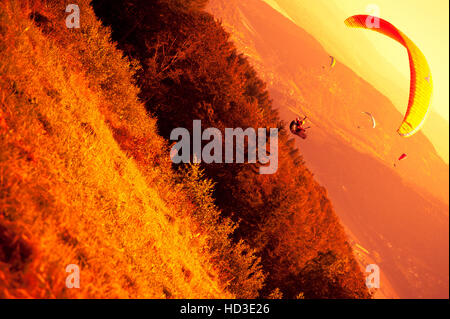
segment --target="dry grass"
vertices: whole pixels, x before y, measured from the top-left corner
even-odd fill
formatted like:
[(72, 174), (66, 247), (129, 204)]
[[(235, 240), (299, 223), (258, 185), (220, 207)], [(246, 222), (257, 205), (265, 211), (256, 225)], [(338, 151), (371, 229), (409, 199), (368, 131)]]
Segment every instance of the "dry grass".
[[(168, 170), (164, 141), (157, 135), (154, 123), (137, 99), (138, 90), (133, 84), (130, 65), (109, 41), (108, 31), (101, 26), (85, 1), (81, 1), (83, 28), (79, 30), (64, 29), (64, 4), (48, 0), (45, 5), (38, 1), (5, 0), (0, 2), (0, 297), (13, 298), (212, 298), (233, 297), (220, 286), (215, 268), (205, 252), (204, 238), (195, 234), (198, 227), (184, 211), (175, 211), (176, 205), (161, 198), (174, 198), (170, 188), (155, 187), (167, 179)], [(76, 263), (81, 269), (81, 289), (67, 289), (65, 266)], [(36, 12), (48, 20), (32, 20)]]

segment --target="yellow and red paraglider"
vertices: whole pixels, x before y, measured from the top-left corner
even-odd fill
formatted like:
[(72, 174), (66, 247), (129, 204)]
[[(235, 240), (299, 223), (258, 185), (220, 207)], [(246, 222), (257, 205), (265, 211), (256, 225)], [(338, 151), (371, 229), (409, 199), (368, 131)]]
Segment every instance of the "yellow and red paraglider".
[(400, 135), (406, 137), (411, 136), (417, 132), (424, 123), (428, 114), (429, 110), (433, 86), (431, 72), (427, 62), (424, 56), (417, 46), (403, 33), (390, 23), (378, 17), (380, 23), (375, 26), (366, 24), (370, 16), (366, 15), (356, 15), (346, 19), (345, 24), (350, 27), (369, 29), (383, 34), (395, 40), (401, 44), (407, 49), (409, 57), (410, 71), (411, 78), (410, 83), (410, 92), (408, 105), (405, 116), (401, 125), (397, 131)]
[(336, 60), (333, 56), (329, 56), (330, 58), (330, 68), (334, 68), (336, 64)]

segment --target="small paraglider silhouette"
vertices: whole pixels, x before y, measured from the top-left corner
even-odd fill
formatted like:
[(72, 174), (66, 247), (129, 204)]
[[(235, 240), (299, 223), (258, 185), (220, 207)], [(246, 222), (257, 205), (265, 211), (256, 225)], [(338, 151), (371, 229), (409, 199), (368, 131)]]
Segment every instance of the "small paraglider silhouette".
[[(406, 155), (408, 154), (404, 153), (401, 155), (400, 156), (398, 159), (398, 163), (399, 162), (403, 160), (408, 156)], [(394, 167), (397, 167), (397, 163), (394, 163)]]
[(330, 63), (330, 67), (333, 68), (334, 68), (336, 64), (336, 60), (333, 56), (329, 56), (331, 60)]
[(365, 114), (371, 117), (372, 123), (372, 128), (376, 128), (376, 121), (374, 117), (370, 112), (365, 112), (365, 111), (360, 113)]
[(330, 54), (329, 59), (330, 57), (330, 61), (328, 65), (322, 65), (322, 69), (325, 70), (326, 68), (333, 69), (335, 67), (336, 63), (336, 59), (332, 56)]

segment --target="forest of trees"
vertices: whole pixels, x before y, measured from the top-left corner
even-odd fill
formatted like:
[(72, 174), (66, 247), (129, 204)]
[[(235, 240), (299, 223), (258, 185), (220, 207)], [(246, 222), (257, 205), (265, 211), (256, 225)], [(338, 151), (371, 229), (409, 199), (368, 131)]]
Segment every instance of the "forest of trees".
[[(238, 53), (218, 20), (202, 10), (208, 0), (93, 0), (94, 11), (104, 24), (111, 27), (113, 39), (129, 58), (137, 62), (136, 81), (141, 90), (139, 96), (145, 103), (148, 113), (157, 119), (159, 133), (168, 141), (172, 129), (179, 127), (192, 128), (193, 119), (202, 119), (202, 126), (219, 128), (223, 132), (225, 128), (279, 128), (279, 169), (275, 175), (259, 175), (257, 164), (207, 164), (177, 167), (180, 182), (194, 208), (202, 207), (200, 219), (212, 235), (213, 247), (220, 247), (219, 259), (223, 267), (233, 268), (228, 279), (232, 292), (244, 298), (258, 297), (285, 298), (370, 298), (363, 275), (353, 256), (344, 232), (327, 196), (326, 190), (315, 181), (313, 175), (307, 168), (273, 105), (264, 83), (258, 76), (245, 57)], [(226, 241), (232, 235), (232, 244)], [(226, 226), (214, 228), (214, 224)]]

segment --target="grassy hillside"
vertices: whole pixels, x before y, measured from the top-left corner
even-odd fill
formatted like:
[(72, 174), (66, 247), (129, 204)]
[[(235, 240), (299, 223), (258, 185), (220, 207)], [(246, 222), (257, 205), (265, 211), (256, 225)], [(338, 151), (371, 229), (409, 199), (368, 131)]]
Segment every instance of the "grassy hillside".
[[(258, 165), (229, 164), (172, 166), (168, 152), (168, 135), (173, 127), (190, 127), (193, 119), (201, 119), (206, 127), (283, 127), (262, 81), (253, 69), (228, 40), (229, 36), (212, 16), (199, 10), (206, 4), (206, 0), (95, 1), (96, 13), (113, 27), (119, 50), (111, 40), (109, 29), (101, 25), (87, 0), (78, 1), (81, 11), (81, 29), (68, 29), (65, 25), (67, 0), (4, 0), (0, 7), (0, 297), (13, 298), (256, 298), (370, 298), (341, 226), (324, 189), (316, 181), (293, 146), (294, 142), (284, 130), (279, 131), (279, 171), (273, 175), (258, 175)], [(81, 267), (81, 285), (79, 289), (66, 289), (66, 267), (69, 263)]]
[[(206, 228), (191, 212), (196, 210), (197, 216), (204, 212), (189, 199), (189, 185), (178, 184), (168, 161), (166, 142), (156, 133), (155, 120), (148, 116), (143, 105), (137, 98), (138, 90), (132, 78), (134, 66), (110, 43), (108, 30), (100, 25), (86, 1), (79, 1), (82, 12), (82, 28), (70, 30), (65, 27), (64, 3), (60, 1), (21, 1), (7, 0), (0, 2), (0, 298), (72, 298), (76, 297), (103, 298), (226, 298), (235, 296), (229, 291), (220, 253), (214, 253), (210, 238), (218, 238), (207, 233)], [(81, 267), (81, 289), (65, 289), (66, 267), (71, 263)], [(222, 249), (237, 249), (229, 242), (225, 242), (230, 226), (223, 223)], [(252, 271), (259, 271), (255, 260)], [(233, 255), (228, 253), (227, 259), (233, 260)]]

